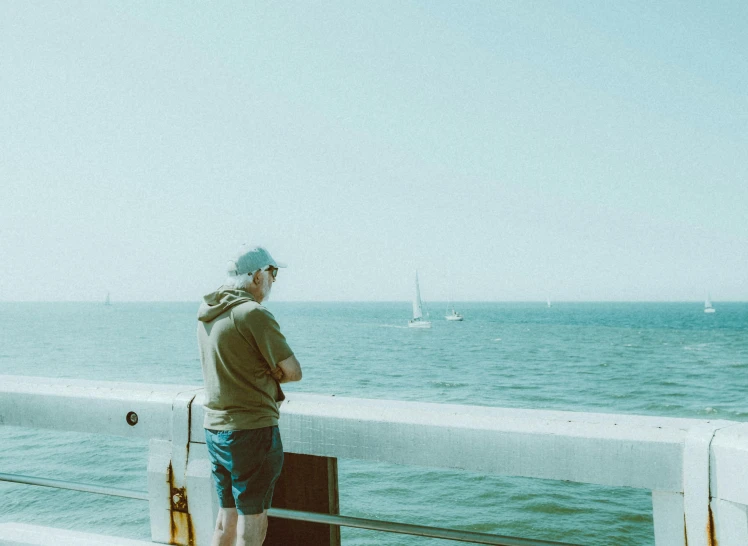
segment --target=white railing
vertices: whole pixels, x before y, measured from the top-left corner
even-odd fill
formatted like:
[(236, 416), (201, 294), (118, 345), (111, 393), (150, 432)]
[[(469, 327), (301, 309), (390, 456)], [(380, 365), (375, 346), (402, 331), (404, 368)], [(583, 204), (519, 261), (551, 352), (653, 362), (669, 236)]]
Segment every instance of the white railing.
[[(656, 546), (746, 546), (748, 542), (748, 423), (623, 415), (511, 409), (472, 406), (361, 399), (290, 393), (282, 407), (280, 425), (286, 452), (349, 459), (361, 459), (409, 465), (459, 469), (484, 473), (647, 489), (652, 491)], [(7, 425), (149, 438), (148, 493), (153, 541), (174, 541), (174, 532), (189, 528), (199, 544), (209, 544), (217, 508), (204, 441), (201, 390), (193, 386), (155, 385), (7, 376), (0, 376), (0, 425)], [(184, 513), (174, 509), (184, 494), (190, 506), (209, 506), (213, 509)]]

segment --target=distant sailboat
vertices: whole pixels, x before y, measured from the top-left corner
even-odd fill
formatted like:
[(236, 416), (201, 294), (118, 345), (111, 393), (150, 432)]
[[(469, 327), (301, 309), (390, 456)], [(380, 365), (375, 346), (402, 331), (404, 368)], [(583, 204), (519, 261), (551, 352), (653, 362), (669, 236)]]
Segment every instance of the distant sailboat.
[(552, 306), (551, 301), (549, 296), (547, 299), (547, 308), (551, 308)]
[(452, 294), (450, 288), (449, 297), (449, 301), (447, 309), (445, 313), (445, 319), (448, 321), (463, 321), (464, 319), (462, 315), (455, 310)]
[(105, 307), (106, 306), (111, 306), (110, 295), (110, 294), (108, 291), (104, 302)]
[(417, 272), (416, 271), (415, 292), (413, 303), (413, 318), (408, 322), (408, 326), (412, 328), (431, 328), (432, 326), (431, 322), (423, 318), (422, 303), (421, 299)]
[(707, 294), (704, 305), (704, 313), (715, 313), (716, 311), (712, 305), (711, 301), (710, 296), (711, 295)]
[(445, 315), (445, 319), (449, 321), (463, 321), (464, 319), (462, 315), (455, 310), (453, 302), (450, 297), (450, 304)]

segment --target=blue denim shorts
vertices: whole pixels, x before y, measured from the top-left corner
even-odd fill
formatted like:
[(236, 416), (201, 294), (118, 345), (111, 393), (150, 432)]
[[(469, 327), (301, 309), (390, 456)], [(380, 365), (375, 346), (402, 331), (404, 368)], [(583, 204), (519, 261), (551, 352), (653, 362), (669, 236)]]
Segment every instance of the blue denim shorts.
[(258, 514), (270, 508), (275, 484), (281, 472), (283, 461), (283, 448), (279, 431), (277, 426), (249, 430), (219, 431), (205, 429), (205, 435), (220, 506), (224, 508), (236, 508), (239, 514), (246, 515)]

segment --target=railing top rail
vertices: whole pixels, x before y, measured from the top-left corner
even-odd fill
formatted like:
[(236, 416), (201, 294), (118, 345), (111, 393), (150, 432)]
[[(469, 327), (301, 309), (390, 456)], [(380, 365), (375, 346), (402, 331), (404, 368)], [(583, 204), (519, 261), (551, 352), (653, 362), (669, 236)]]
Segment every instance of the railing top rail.
[(167, 396), (188, 390), (202, 389), (202, 385), (184, 385), (169, 383), (156, 383), (90, 380), (70, 378), (57, 378), (41, 376), (7, 375), (0, 374), (0, 393), (26, 393), (67, 395), (74, 396), (80, 393), (88, 397), (117, 398), (125, 398), (129, 399)]
[[(470, 428), (496, 428), (496, 422), (502, 422), (501, 429), (512, 423), (519, 429), (526, 429), (526, 426), (546, 422), (554, 427), (565, 424), (592, 426), (613, 426), (676, 431), (686, 431), (698, 426), (709, 425), (724, 426), (735, 422), (723, 420), (683, 418), (592, 412), (508, 408), (489, 406), (433, 403), (378, 399), (371, 399), (302, 393), (290, 393), (282, 408), (283, 413), (303, 413), (310, 416), (338, 416), (343, 412), (351, 419), (372, 418), (372, 412), (394, 422), (406, 422), (416, 424), (431, 424), (437, 417), (464, 426), (467, 416)], [(157, 402), (170, 403), (177, 394), (193, 390), (197, 395), (196, 402), (201, 402), (202, 385), (191, 385), (89, 380), (11, 375), (0, 375), (0, 394), (52, 396), (62, 398), (77, 398)], [(192, 420), (199, 426), (198, 420)]]

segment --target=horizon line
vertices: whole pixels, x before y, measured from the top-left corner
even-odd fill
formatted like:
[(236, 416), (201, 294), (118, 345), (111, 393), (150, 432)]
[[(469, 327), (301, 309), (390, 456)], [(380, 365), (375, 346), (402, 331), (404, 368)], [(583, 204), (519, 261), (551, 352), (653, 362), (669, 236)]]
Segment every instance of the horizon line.
[[(597, 299), (593, 300), (553, 300), (551, 304), (578, 303), (696, 303), (703, 304), (703, 300), (614, 300)], [(269, 303), (399, 303), (412, 303), (411, 299), (405, 300), (286, 300), (274, 299)], [(0, 304), (5, 303), (91, 303), (105, 305), (105, 301), (97, 300), (0, 300)], [(452, 303), (533, 303), (546, 304), (547, 300), (478, 300), (468, 299), (466, 300), (452, 300)], [(200, 304), (201, 300), (110, 300), (111, 305), (118, 303), (181, 303)], [(748, 300), (740, 300), (727, 299), (723, 300), (712, 300), (712, 303), (748, 303)], [(430, 300), (427, 305), (439, 303), (450, 303), (450, 300)]]

